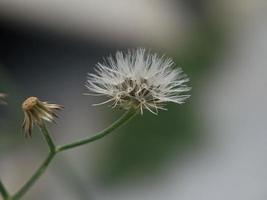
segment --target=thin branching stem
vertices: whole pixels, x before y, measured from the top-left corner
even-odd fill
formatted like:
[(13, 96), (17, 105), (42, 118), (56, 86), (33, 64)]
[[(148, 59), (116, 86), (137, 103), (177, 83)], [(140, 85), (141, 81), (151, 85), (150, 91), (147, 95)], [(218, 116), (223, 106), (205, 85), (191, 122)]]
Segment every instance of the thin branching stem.
[(132, 118), (134, 117), (134, 115), (138, 112), (135, 110), (129, 110), (116, 121), (108, 127), (102, 131), (91, 137), (75, 142), (61, 146), (57, 147), (57, 152), (59, 152), (74, 148), (79, 146), (87, 144), (100, 139), (109, 134), (116, 129), (127, 122)]
[(4, 200), (9, 200), (10, 198), (10, 196), (8, 192), (4, 186), (1, 180), (0, 181), (0, 190), (1, 196), (2, 196)]
[[(45, 125), (45, 124), (40, 125), (40, 129), (45, 139), (50, 151), (47, 157), (37, 170), (35, 172), (32, 176), (18, 191), (12, 198), (8, 198), (8, 200), (18, 200), (22, 198), (25, 194), (34, 184), (44, 173), (51, 162), (56, 155), (57, 153), (84, 145), (100, 139), (107, 135), (116, 129), (120, 127), (134, 117), (137, 112), (136, 110), (132, 109), (126, 112), (116, 121), (107, 128), (93, 136), (76, 142), (57, 147), (54, 143)], [(0, 186), (1, 194), (5, 194), (2, 192), (1, 185)], [(5, 197), (4, 200), (6, 200)]]
[(28, 181), (24, 184), (22, 188), (14, 195), (13, 200), (17, 200), (21, 199), (21, 198), (34, 184), (40, 177), (45, 171), (49, 165), (56, 154), (51, 152), (44, 161), (41, 165)]

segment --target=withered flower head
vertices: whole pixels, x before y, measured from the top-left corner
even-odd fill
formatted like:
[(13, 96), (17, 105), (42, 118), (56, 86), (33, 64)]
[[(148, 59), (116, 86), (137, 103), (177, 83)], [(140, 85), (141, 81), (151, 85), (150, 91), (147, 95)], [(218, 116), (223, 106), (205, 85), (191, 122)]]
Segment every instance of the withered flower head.
[(22, 107), (25, 116), (22, 127), (25, 133), (25, 136), (31, 136), (32, 134), (32, 129), (35, 123), (39, 126), (43, 126), (44, 121), (52, 122), (56, 122), (53, 120), (58, 117), (54, 111), (63, 109), (63, 106), (56, 104), (51, 104), (47, 102), (43, 102), (41, 101), (36, 97), (29, 97), (23, 102)]
[(0, 104), (6, 104), (6, 102), (4, 101), (7, 96), (6, 94), (2, 93), (0, 93)]

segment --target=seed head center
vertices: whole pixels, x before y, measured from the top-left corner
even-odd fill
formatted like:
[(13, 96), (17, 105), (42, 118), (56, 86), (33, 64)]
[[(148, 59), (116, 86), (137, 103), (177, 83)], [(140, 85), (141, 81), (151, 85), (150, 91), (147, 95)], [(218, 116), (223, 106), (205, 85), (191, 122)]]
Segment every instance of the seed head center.
[(36, 107), (36, 105), (38, 102), (38, 98), (36, 97), (30, 97), (28, 98), (24, 101), (22, 105), (22, 109), (26, 111), (31, 110), (35, 105)]

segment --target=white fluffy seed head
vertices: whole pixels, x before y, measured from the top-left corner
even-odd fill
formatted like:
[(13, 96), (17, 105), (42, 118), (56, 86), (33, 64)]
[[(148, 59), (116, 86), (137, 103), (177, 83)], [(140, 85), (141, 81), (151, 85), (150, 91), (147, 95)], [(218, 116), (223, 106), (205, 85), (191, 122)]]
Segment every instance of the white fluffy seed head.
[(107, 103), (111, 103), (112, 107), (121, 107), (125, 109), (134, 108), (140, 109), (142, 115), (145, 108), (156, 115), (160, 109), (165, 110), (164, 105), (169, 102), (180, 104), (184, 103), (186, 99), (191, 95), (183, 94), (191, 89), (185, 84), (190, 80), (183, 72), (181, 68), (174, 68), (174, 63), (172, 59), (161, 56), (161, 57), (156, 54), (151, 54), (144, 49), (140, 49), (129, 51), (125, 53), (119, 51), (117, 52), (115, 58), (110, 56), (102, 63), (98, 63), (95, 69), (96, 73), (95, 74), (89, 73), (86, 86), (92, 93), (91, 95), (102, 96), (108, 97), (108, 100), (94, 105), (101, 105)]

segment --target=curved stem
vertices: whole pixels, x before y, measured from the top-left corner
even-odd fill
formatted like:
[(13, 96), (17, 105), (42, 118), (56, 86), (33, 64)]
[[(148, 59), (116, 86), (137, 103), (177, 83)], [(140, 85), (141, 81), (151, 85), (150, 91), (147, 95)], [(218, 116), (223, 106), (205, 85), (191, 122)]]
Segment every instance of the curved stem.
[(8, 200), (10, 197), (9, 193), (8, 192), (4, 186), (1, 180), (0, 181), (0, 192), (4, 200)]
[[(134, 117), (137, 112), (138, 111), (131, 109), (133, 110), (129, 110), (121, 117), (111, 125), (107, 128), (95, 135), (86, 139), (81, 140), (76, 142), (61, 146), (57, 147), (55, 145), (45, 125), (45, 124), (40, 125), (40, 128), (47, 143), (49, 147), (50, 151), (49, 155), (47, 157), (37, 170), (35, 172), (32, 176), (22, 187), (11, 199), (15, 200), (19, 200), (34, 184), (46, 170), (49, 165), (57, 153), (83, 145), (97, 140), (102, 138), (121, 126), (127, 122), (132, 118)], [(4, 195), (6, 190), (4, 190), (4, 187), (1, 187), (1, 181), (0, 184), (0, 191), (2, 195)], [(7, 196), (6, 199), (9, 199), (9, 196)]]
[(84, 145), (102, 138), (110, 133), (114, 130), (121, 126), (122, 125), (127, 122), (132, 118), (134, 117), (137, 112), (136, 110), (132, 109), (133, 110), (129, 110), (122, 116), (116, 121), (108, 127), (102, 131), (95, 135), (86, 139), (85, 139), (75, 142), (65, 145), (57, 147), (57, 152), (59, 152), (74, 148), (79, 146)]

